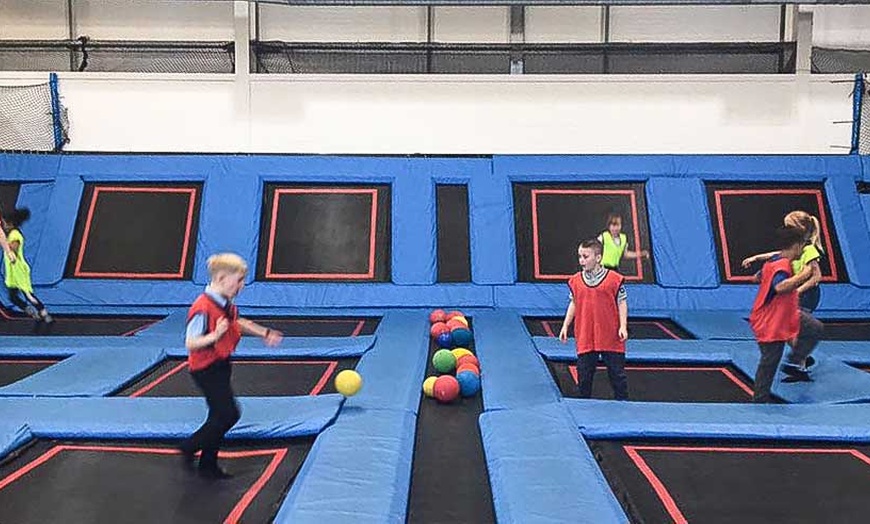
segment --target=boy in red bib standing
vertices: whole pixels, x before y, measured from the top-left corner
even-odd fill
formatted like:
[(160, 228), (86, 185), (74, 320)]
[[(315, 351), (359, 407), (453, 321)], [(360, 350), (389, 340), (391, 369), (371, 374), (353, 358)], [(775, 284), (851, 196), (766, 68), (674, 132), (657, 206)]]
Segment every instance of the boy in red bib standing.
[[(760, 284), (752, 309), (749, 320), (760, 350), (761, 354), (755, 377), (755, 389), (753, 400), (760, 403), (768, 403), (772, 401), (771, 388), (786, 342), (792, 345), (798, 361), (804, 360), (815, 347), (817, 340), (801, 340), (801, 318), (797, 289), (812, 276), (811, 272), (806, 271), (794, 276), (791, 261), (799, 257), (804, 246), (804, 233), (795, 227), (784, 227), (777, 231), (780, 253), (765, 263), (760, 272)], [(788, 367), (787, 371), (791, 376), (797, 373)], [(804, 380), (809, 377), (797, 377)]]
[(205, 397), (208, 407), (208, 418), (195, 433), (181, 444), (185, 467), (192, 468), (196, 451), (201, 451), (198, 470), (201, 476), (215, 479), (226, 478), (231, 476), (217, 465), (218, 452), (224, 436), (240, 418), (240, 411), (231, 386), (231, 363), (230, 359), (243, 333), (261, 337), (269, 348), (278, 345), (282, 339), (282, 334), (240, 317), (233, 300), (243, 287), (248, 266), (240, 256), (229, 253), (213, 255), (208, 260), (208, 268), (211, 279), (210, 283), (189, 309), (186, 333), (186, 346), (188, 350), (188, 367), (194, 381)]
[(568, 328), (573, 320), (576, 349), (578, 356), (578, 385), (581, 398), (591, 398), (593, 378), (599, 358), (604, 361), (616, 400), (628, 400), (627, 378), (625, 372), (625, 341), (628, 337), (627, 328), (628, 308), (622, 275), (601, 265), (603, 246), (598, 240), (587, 240), (579, 245), (578, 254), (581, 271), (569, 278), (570, 300), (559, 335), (560, 340), (564, 343), (568, 337)]

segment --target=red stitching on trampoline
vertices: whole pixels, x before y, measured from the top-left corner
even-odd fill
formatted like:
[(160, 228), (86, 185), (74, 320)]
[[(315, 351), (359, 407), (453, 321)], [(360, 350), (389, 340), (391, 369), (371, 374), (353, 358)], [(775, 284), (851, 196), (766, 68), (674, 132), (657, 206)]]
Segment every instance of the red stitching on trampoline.
[(639, 451), (705, 452), (722, 453), (770, 453), (783, 454), (787, 453), (800, 454), (846, 454), (858, 459), (870, 466), (870, 458), (856, 449), (842, 448), (829, 449), (797, 448), (756, 448), (685, 446), (665, 446), (627, 445), (623, 448), (651, 485), (670, 515), (676, 523), (684, 524), (688, 522), (677, 506), (675, 501), (661, 480), (652, 470), (646, 461), (640, 456)]
[[(753, 396), (753, 390), (749, 387), (727, 368), (710, 366), (703, 367), (693, 366), (673, 366), (669, 367), (653, 366), (626, 366), (624, 371), (657, 371), (680, 372), (704, 372), (719, 371), (739, 387), (750, 396)], [(577, 365), (568, 365), (569, 372), (573, 378), (575, 383), (579, 383), (577, 369)], [(595, 370), (605, 370), (606, 366), (597, 365)]]
[(764, 195), (771, 194), (780, 195), (784, 194), (801, 195), (815, 195), (819, 212), (819, 218), (821, 229), (821, 235), (824, 239), (825, 247), (829, 255), (831, 275), (822, 275), (822, 281), (838, 281), (838, 272), (836, 261), (833, 256), (833, 245), (827, 225), (828, 224), (822, 191), (818, 189), (785, 189), (757, 189), (735, 190), (719, 189), (714, 191), (714, 197), (716, 204), (718, 226), (726, 276), (726, 281), (741, 281), (752, 282), (755, 277), (748, 275), (732, 275), (727, 239), (725, 232), (723, 208), (720, 195)]
[[(270, 278), (334, 279), (374, 279), (377, 223), (378, 198), (379, 190), (375, 189), (349, 188), (284, 188), (282, 189), (275, 189), (273, 198), (272, 213), (267, 251), (265, 277)], [(366, 273), (277, 273), (272, 271), (278, 210), (280, 199), (280, 195), (285, 194), (367, 194), (371, 196), (372, 200), (370, 217), (371, 221), (369, 248), (369, 266)]]
[(337, 361), (332, 361), (328, 363), (327, 368), (321, 377), (312, 389), (309, 395), (314, 396), (318, 395), (327, 383), (330, 377), (337, 367), (338, 363)]
[[(568, 279), (572, 275), (543, 274), (540, 270), (539, 244), (538, 240), (539, 232), (537, 213), (537, 195), (542, 194), (565, 194), (569, 195), (580, 194), (609, 194), (628, 195), (630, 202), (635, 245), (637, 250), (640, 250), (640, 238), (638, 226), (638, 214), (635, 190), (601, 189), (531, 189), (531, 195), (532, 231), (534, 275), (536, 279), (549, 280)], [(642, 263), (640, 258), (635, 258), (637, 275), (629, 276), (624, 276), (624, 280), (642, 280), (644, 277)]]
[[(186, 258), (189, 248), (197, 191), (196, 187), (135, 187), (113, 186), (95, 186), (89, 207), (84, 230), (73, 276), (78, 277), (119, 278), (128, 278), (132, 279), (141, 278), (180, 278), (184, 276)], [(179, 265), (179, 271), (175, 273), (134, 273), (112, 272), (96, 272), (82, 271), (81, 267), (89, 236), (93, 217), (98, 197), (100, 192), (137, 193), (185, 193), (189, 195), (188, 211), (181, 257)]]

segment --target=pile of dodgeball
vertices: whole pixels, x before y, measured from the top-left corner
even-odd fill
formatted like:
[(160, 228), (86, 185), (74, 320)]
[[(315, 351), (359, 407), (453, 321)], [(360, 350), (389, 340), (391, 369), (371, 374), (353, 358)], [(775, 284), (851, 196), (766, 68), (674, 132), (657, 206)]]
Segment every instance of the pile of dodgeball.
[(468, 321), (460, 311), (446, 312), (438, 308), (430, 313), (430, 335), (439, 349), (433, 355), (432, 364), (439, 376), (428, 376), (423, 383), (423, 392), (427, 397), (434, 398), (442, 403), (450, 403), (460, 397), (474, 397), (481, 389), (479, 361), (467, 347), (473, 340)]

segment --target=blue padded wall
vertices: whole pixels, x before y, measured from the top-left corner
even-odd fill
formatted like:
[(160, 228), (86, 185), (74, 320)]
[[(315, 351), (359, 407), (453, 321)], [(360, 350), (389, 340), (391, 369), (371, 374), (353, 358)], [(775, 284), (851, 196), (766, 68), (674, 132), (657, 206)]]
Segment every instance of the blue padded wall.
[[(34, 216), (26, 231), (35, 284), (41, 297), (52, 306), (185, 306), (206, 284), (205, 258), (215, 251), (234, 250), (254, 264), (257, 255), (263, 185), (268, 182), (329, 183), (387, 183), (392, 187), (392, 282), (366, 284), (253, 282), (253, 271), (240, 305), (311, 308), (358, 307), (427, 307), (435, 303), (471, 307), (531, 307), (550, 310), (564, 307), (564, 284), (517, 284), (512, 183), (522, 182), (645, 182), (657, 284), (632, 286), (632, 307), (656, 311), (690, 310), (747, 310), (754, 293), (754, 286), (720, 285), (704, 187), (705, 181), (767, 182), (824, 182), (851, 283), (825, 286), (822, 310), (847, 311), (870, 307), (870, 269), (861, 258), (870, 246), (870, 225), (854, 183), (867, 177), (867, 160), (858, 156), (618, 155), (566, 156), (501, 156), (468, 158), (233, 155), (29, 155), (0, 154), (0, 179), (33, 182), (23, 188), (20, 202), (33, 208)], [(84, 183), (95, 181), (155, 182), (163, 180), (203, 181), (204, 185), (194, 272), (192, 281), (133, 282), (117, 280), (76, 280), (63, 277)], [(437, 254), (434, 185), (442, 182), (469, 184), (472, 283), (442, 284), (435, 282)]]

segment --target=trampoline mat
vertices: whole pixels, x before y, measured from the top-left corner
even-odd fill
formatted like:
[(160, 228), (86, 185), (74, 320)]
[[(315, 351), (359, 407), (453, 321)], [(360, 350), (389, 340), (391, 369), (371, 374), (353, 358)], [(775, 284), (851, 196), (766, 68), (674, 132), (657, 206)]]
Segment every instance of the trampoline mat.
[(857, 341), (870, 340), (870, 319), (820, 319), (824, 325), (824, 331), (822, 336), (822, 340), (842, 341)]
[(13, 454), (0, 464), (0, 521), (19, 524), (62, 522), (66, 524), (97, 524), (170, 522), (175, 523), (229, 522), (270, 523), (312, 445), (313, 438), (277, 442), (259, 442), (256, 447), (235, 444), (224, 449), (220, 454), (221, 465), (234, 476), (229, 480), (214, 481), (203, 479), (182, 467), (178, 451), (164, 444), (121, 442), (61, 442), (37, 441)]
[[(326, 358), (269, 360), (251, 359), (234, 359), (232, 370), (232, 386), (236, 396), (256, 396), (260, 397), (313, 395), (329, 393), (336, 393), (334, 382), (335, 375), (345, 369), (355, 369), (359, 357), (335, 359)], [(172, 358), (165, 360), (116, 394), (117, 396), (178, 397), (199, 397), (201, 393), (188, 372), (186, 358)]]
[(42, 358), (36, 359), (29, 358), (25, 359), (20, 359), (0, 358), (0, 386), (8, 385), (34, 374), (62, 360), (57, 358), (45, 359)]
[[(460, 397), (451, 404), (441, 404), (436, 400), (422, 395), (418, 412), (407, 515), (406, 521), (410, 523), (449, 522), (472, 522), (476, 524), (495, 523), (492, 495), (478, 421), (483, 409), (482, 391), (469, 398)], [(439, 347), (430, 342), (426, 376), (438, 375), (432, 363), (432, 357)], [(467, 347), (474, 352), (474, 341)]]
[[(629, 318), (628, 323), (629, 339), (696, 339), (692, 334), (670, 319), (656, 318)], [(524, 317), (524, 321), (529, 332), (533, 336), (547, 336), (554, 337), (558, 336), (562, 323), (562, 317)], [(573, 338), (573, 330), (568, 335)]]
[(683, 441), (591, 441), (590, 445), (610, 485), (632, 522), (652, 523), (673, 522), (734, 523), (813, 522), (867, 522), (866, 495), (870, 490), (870, 446), (859, 446), (849, 443), (738, 442), (696, 441), (690, 443)]
[(5, 308), (0, 308), (0, 335), (29, 336), (130, 336), (161, 320), (163, 316), (113, 315), (109, 316), (89, 315), (51, 314), (55, 321), (50, 324), (35, 321), (31, 318), (23, 314), (13, 312)]
[[(625, 368), (628, 379), (629, 399), (633, 401), (658, 402), (690, 402), (735, 403), (750, 402), (752, 398), (752, 381), (737, 369), (728, 364), (665, 364), (627, 363)], [(579, 398), (577, 379), (576, 362), (554, 361), (546, 362), (564, 397)], [(593, 378), (592, 399), (614, 399), (613, 393), (605, 367), (600, 363)]]
[(378, 326), (379, 318), (369, 317), (301, 317), (261, 316), (253, 316), (243, 315), (244, 317), (254, 321), (268, 328), (281, 331), (285, 336), (296, 337), (347, 337), (373, 334)]

